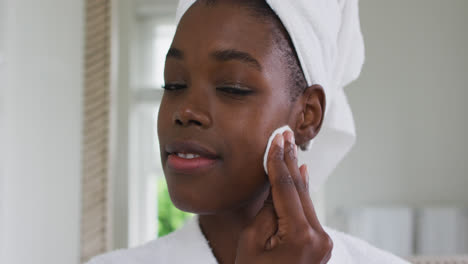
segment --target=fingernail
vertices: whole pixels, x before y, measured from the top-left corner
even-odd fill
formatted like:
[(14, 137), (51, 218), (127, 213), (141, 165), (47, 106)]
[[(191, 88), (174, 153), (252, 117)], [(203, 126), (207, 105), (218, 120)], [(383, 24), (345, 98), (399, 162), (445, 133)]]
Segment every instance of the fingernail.
[(279, 134), (275, 137), (277, 137), (276, 142), (276, 143), (280, 148), (284, 148), (284, 138), (282, 134)]
[(295, 144), (294, 136), (293, 132), (289, 131), (285, 133), (286, 136), (285, 137), (288, 142), (292, 144)]
[(288, 143), (293, 149), (294, 156), (297, 157), (297, 148), (295, 143), (294, 134), (293, 132), (289, 131), (285, 133), (285, 138)]

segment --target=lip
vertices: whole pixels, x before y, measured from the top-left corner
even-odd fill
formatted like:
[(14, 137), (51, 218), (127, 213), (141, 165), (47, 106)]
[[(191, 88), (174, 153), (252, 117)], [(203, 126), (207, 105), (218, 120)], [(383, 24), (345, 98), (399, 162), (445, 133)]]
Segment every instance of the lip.
[(193, 141), (176, 141), (166, 145), (165, 148), (167, 154), (182, 153), (191, 153), (200, 155), (200, 157), (210, 159), (218, 159), (219, 157), (220, 156), (216, 154), (216, 152), (209, 148), (197, 142)]
[[(220, 159), (220, 156), (216, 154), (213, 150), (197, 142), (193, 141), (177, 141), (166, 145), (165, 149), (167, 153), (167, 164), (169, 168), (179, 173), (187, 174), (191, 174), (197, 172), (209, 169)], [(190, 153), (199, 155), (200, 157), (189, 159), (179, 157), (174, 153)]]

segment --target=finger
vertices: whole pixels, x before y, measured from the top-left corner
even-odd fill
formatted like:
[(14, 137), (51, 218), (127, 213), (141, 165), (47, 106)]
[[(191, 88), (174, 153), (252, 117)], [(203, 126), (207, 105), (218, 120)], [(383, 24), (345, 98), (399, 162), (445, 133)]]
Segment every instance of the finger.
[(268, 176), (270, 181), (274, 206), (277, 215), (280, 220), (284, 218), (288, 222), (290, 227), (302, 228), (309, 224), (308, 223), (304, 213), (298, 193), (296, 189), (294, 181), (292, 177), (292, 172), (290, 172), (284, 160), (284, 138), (282, 134), (277, 134), (274, 139), (272, 146), (269, 151), (267, 164), (269, 173)]
[(301, 166), (302, 170), (298, 168), (297, 161), (297, 146), (296, 146), (293, 132), (289, 131), (284, 132), (285, 142), (285, 162), (289, 170), (292, 174), (293, 178), (304, 212), (304, 214), (310, 225), (314, 230), (321, 231), (322, 229), (315, 212), (314, 206), (309, 194), (308, 178), (308, 174), (305, 165)]
[(305, 185), (304, 191), (300, 192), (299, 195), (303, 206), (304, 212), (309, 223), (314, 230), (319, 231), (323, 231), (323, 228), (317, 216), (315, 208), (309, 194), (309, 176), (307, 168), (307, 165), (303, 164), (299, 169), (303, 183), (304, 187)]
[(291, 131), (287, 131), (284, 133), (285, 143), (284, 149), (285, 151), (285, 158), (284, 156), (285, 163), (292, 176), (295, 186), (301, 200), (302, 202), (302, 197), (304, 193), (308, 195), (308, 187), (302, 176), (301, 172), (297, 164), (298, 163), (297, 156), (297, 147), (295, 143), (294, 135)]

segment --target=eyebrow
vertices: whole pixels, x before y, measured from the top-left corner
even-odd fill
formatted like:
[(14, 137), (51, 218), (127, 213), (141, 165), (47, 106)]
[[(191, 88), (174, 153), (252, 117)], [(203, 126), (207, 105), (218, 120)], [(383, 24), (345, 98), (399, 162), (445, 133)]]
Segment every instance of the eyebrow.
[(184, 58), (184, 53), (180, 50), (176, 48), (170, 48), (166, 56), (166, 58), (173, 58), (181, 60), (185, 59)]
[(233, 49), (229, 49), (225, 50), (221, 50), (213, 52), (212, 55), (216, 60), (225, 62), (228, 61), (235, 60), (248, 64), (253, 67), (257, 69), (258, 71), (262, 71), (262, 67), (260, 63), (251, 55), (249, 53)]
[[(246, 52), (241, 51), (234, 49), (227, 49), (225, 50), (219, 50), (212, 53), (211, 55), (214, 59), (218, 61), (225, 62), (229, 61), (236, 60), (249, 65), (253, 67), (258, 71), (262, 71), (262, 67), (260, 63), (253, 56)], [(172, 58), (180, 60), (183, 60), (185, 56), (183, 51), (176, 48), (170, 48), (165, 58)]]

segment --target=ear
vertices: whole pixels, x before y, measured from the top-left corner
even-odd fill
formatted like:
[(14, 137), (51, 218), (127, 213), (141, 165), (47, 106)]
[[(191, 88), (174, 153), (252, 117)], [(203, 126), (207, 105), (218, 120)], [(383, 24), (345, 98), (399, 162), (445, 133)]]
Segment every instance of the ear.
[(314, 85), (307, 88), (302, 95), (297, 101), (299, 109), (296, 113), (297, 113), (296, 122), (294, 130), (295, 132), (296, 144), (300, 146), (304, 146), (318, 134), (322, 125), (326, 105), (325, 94), (322, 86), (318, 85)]

